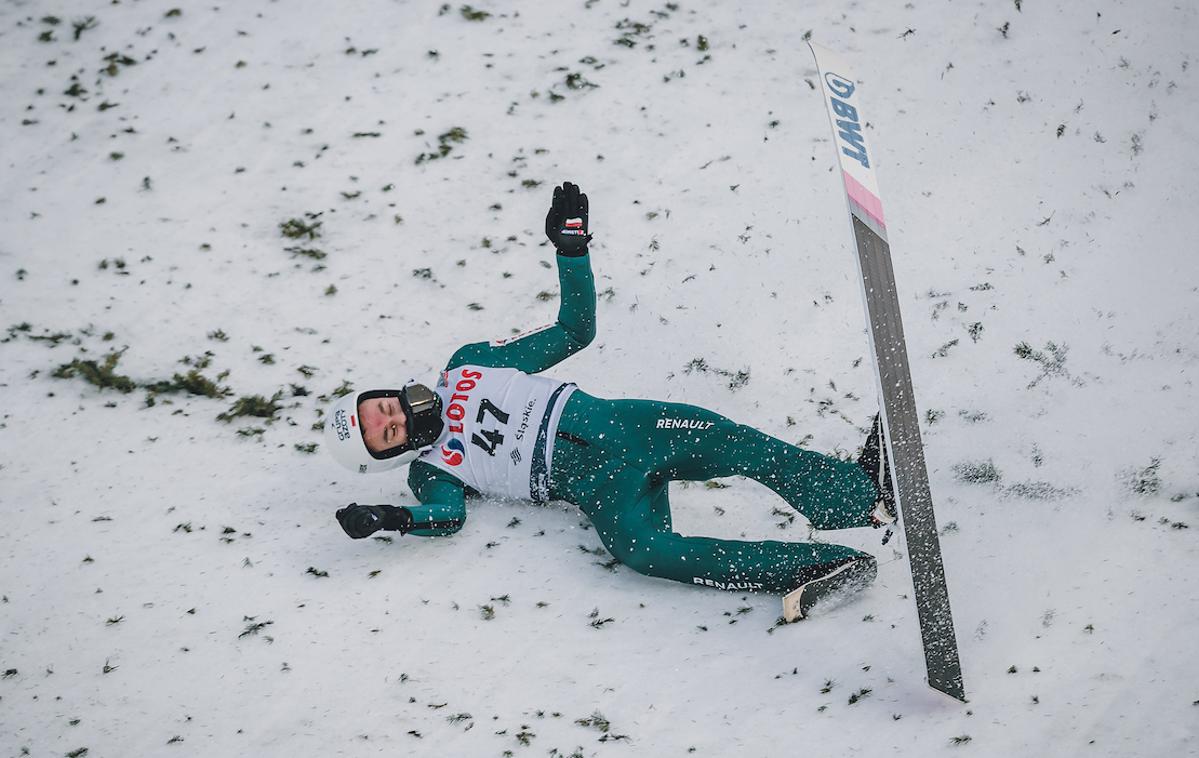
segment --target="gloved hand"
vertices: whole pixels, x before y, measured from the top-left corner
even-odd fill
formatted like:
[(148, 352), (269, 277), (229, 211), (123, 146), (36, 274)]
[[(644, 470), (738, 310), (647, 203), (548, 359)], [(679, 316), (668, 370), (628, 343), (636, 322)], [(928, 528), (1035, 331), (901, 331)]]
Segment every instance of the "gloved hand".
[(361, 505), (352, 503), (336, 512), (336, 518), (343, 529), (351, 538), (358, 539), (368, 537), (380, 529), (398, 531), (405, 533), (412, 524), (412, 514), (407, 508), (388, 505)]
[(587, 254), (587, 246), (592, 237), (588, 232), (588, 198), (572, 182), (564, 182), (562, 186), (554, 189), (552, 205), (546, 217), (546, 235), (557, 250), (559, 254), (570, 257), (578, 257)]

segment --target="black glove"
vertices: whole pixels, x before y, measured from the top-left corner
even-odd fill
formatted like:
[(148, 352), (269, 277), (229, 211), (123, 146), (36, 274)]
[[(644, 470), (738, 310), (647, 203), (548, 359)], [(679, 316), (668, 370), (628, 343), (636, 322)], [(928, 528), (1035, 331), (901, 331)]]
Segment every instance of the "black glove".
[(580, 192), (579, 188), (571, 182), (564, 182), (562, 186), (554, 189), (552, 205), (546, 217), (546, 235), (557, 250), (559, 254), (570, 257), (578, 257), (587, 254), (587, 246), (592, 237), (588, 232), (588, 197)]
[(361, 505), (352, 503), (336, 512), (336, 519), (350, 538), (359, 539), (367, 537), (381, 529), (406, 533), (411, 527), (413, 519), (411, 513), (407, 508), (388, 505)]

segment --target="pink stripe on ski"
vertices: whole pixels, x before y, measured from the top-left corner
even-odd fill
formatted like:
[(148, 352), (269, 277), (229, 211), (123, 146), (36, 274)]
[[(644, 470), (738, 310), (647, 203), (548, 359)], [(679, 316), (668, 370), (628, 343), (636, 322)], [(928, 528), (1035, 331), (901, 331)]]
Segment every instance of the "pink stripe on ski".
[(855, 202), (881, 227), (885, 229), (886, 225), (884, 220), (881, 200), (860, 183), (849, 173), (849, 172), (842, 170), (847, 193), (851, 199)]

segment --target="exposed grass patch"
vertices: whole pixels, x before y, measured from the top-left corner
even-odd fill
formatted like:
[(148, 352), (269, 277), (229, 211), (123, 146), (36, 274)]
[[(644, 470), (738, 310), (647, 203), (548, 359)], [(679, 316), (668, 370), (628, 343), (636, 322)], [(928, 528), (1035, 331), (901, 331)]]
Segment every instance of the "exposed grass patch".
[(303, 239), (314, 240), (320, 237), (323, 222), (319, 220), (320, 213), (313, 213), (309, 212), (304, 214), (305, 219), (297, 218), (291, 218), (279, 224), (282, 236), (291, 239)]
[(1158, 457), (1154, 457), (1146, 467), (1129, 470), (1123, 474), (1123, 482), (1126, 488), (1134, 494), (1142, 496), (1151, 496), (1157, 494), (1161, 489), (1162, 484), (1159, 472), (1161, 461)]
[[(145, 384), (144, 388), (153, 394), (172, 394), (181, 393), (212, 398), (221, 398), (232, 394), (232, 389), (226, 386), (222, 386), (201, 374), (199, 368), (193, 368), (185, 374), (175, 373), (170, 380), (162, 380)], [(218, 381), (228, 375), (226, 371), (216, 377)]]
[(954, 475), (959, 480), (967, 483), (978, 484), (998, 483), (1002, 479), (1002, 475), (991, 460), (984, 461), (970, 461), (958, 463), (953, 466)]
[(620, 36), (614, 40), (614, 44), (630, 48), (636, 47), (640, 39), (648, 35), (652, 28), (650, 24), (632, 20), (626, 17), (615, 24), (615, 29), (620, 32)]
[(851, 705), (855, 704), (868, 696), (872, 693), (872, 689), (868, 688), (861, 688), (856, 692), (851, 694), (848, 698), (848, 704)]
[(114, 77), (119, 74), (121, 66), (132, 66), (137, 64), (136, 60), (122, 53), (115, 52), (103, 57), (106, 65), (100, 70), (110, 77)]
[(238, 636), (239, 639), (249, 636), (256, 636), (264, 629), (275, 622), (268, 620), (261, 622), (255, 621), (256, 617), (248, 616), (244, 616), (243, 621), (249, 622), (245, 628)]
[(468, 139), (468, 132), (463, 127), (454, 127), (438, 136), (438, 145), (437, 152), (422, 153), (415, 158), (415, 163), (419, 165), (427, 161), (442, 159), (452, 152), (454, 145), (462, 143)]
[(698, 373), (702, 374), (713, 373), (729, 380), (727, 386), (732, 392), (747, 385), (750, 379), (750, 369), (746, 368), (735, 372), (710, 366), (705, 358), (699, 357), (688, 362), (684, 368), (685, 374)]
[(952, 348), (959, 344), (959, 340), (955, 338), (942, 345), (940, 348), (931, 354), (931, 357), (936, 358), (941, 358), (946, 357)]
[(466, 20), (476, 22), (482, 21), (492, 16), (489, 12), (482, 10), (476, 9), (469, 5), (462, 5), (459, 10), (462, 17)]
[(84, 32), (96, 28), (99, 24), (98, 20), (93, 16), (88, 16), (72, 21), (72, 25), (74, 34), (74, 40), (78, 41)]
[(576, 719), (574, 723), (581, 726), (595, 729), (601, 732), (608, 732), (611, 726), (610, 722), (600, 711), (595, 711), (592, 715), (584, 718)]
[(318, 396), (318, 400), (322, 402), (329, 402), (334, 399), (346, 396), (353, 391), (353, 384), (348, 380), (343, 380), (338, 387), (326, 394)]
[(1058, 487), (1048, 482), (1040, 481), (1029, 481), (1012, 484), (1004, 489), (1004, 494), (1030, 500), (1057, 500), (1077, 494), (1078, 490), (1074, 488), (1064, 487)]
[(30, 334), (26, 337), (32, 341), (36, 341), (49, 343), (51, 347), (55, 347), (60, 343), (73, 337), (72, 333), (66, 332), (46, 332), (40, 335), (34, 335)]
[(263, 418), (268, 420), (268, 422), (276, 420), (277, 415), (283, 406), (278, 402), (282, 396), (282, 391), (278, 391), (269, 399), (259, 395), (249, 395), (238, 398), (230, 409), (218, 415), (217, 419), (226, 422), (230, 422), (237, 418), (244, 417)]
[(1029, 389), (1033, 388), (1047, 377), (1058, 376), (1065, 378), (1077, 386), (1081, 386), (1083, 382), (1071, 376), (1065, 368), (1065, 364), (1068, 352), (1068, 345), (1051, 342), (1046, 342), (1044, 349), (1038, 350), (1032, 348), (1026, 341), (1015, 345), (1014, 352), (1018, 358), (1038, 364), (1041, 370), (1041, 374), (1033, 379), (1028, 385)]
[(78, 377), (102, 390), (111, 389), (127, 394), (138, 388), (138, 383), (129, 377), (115, 372), (124, 350), (116, 350), (105, 356), (102, 363), (92, 360), (75, 359), (56, 368), (51, 375), (57, 378), (66, 379)]
[(284, 251), (290, 254), (294, 257), (306, 257), (317, 261), (322, 260), (327, 257), (327, 253), (317, 248), (297, 246), (284, 247)]
[(570, 89), (574, 90), (591, 89), (596, 88), (600, 86), (588, 80), (580, 73), (569, 73), (565, 78), (565, 85)]

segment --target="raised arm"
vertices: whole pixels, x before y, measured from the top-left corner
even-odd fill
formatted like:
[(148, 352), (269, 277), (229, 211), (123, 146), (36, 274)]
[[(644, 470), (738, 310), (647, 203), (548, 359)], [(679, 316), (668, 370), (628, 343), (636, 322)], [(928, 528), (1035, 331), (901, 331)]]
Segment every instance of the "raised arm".
[(559, 254), (557, 258), (561, 291), (561, 301), (556, 322), (508, 338), (465, 345), (454, 353), (446, 369), (468, 364), (483, 366), (516, 368), (527, 373), (537, 373), (545, 370), (573, 355), (591, 342), (595, 334), (595, 288), (588, 255), (566, 257)]
[(555, 189), (553, 203), (546, 219), (546, 235), (555, 246), (561, 295), (557, 322), (507, 338), (469, 344), (459, 349), (450, 360), (447, 370), (466, 364), (497, 367), (512, 367), (531, 374), (544, 371), (577, 352), (593, 340), (596, 328), (595, 311), (596, 300), (594, 282), (587, 246), (592, 236), (588, 233), (588, 199), (574, 184), (567, 182)]

